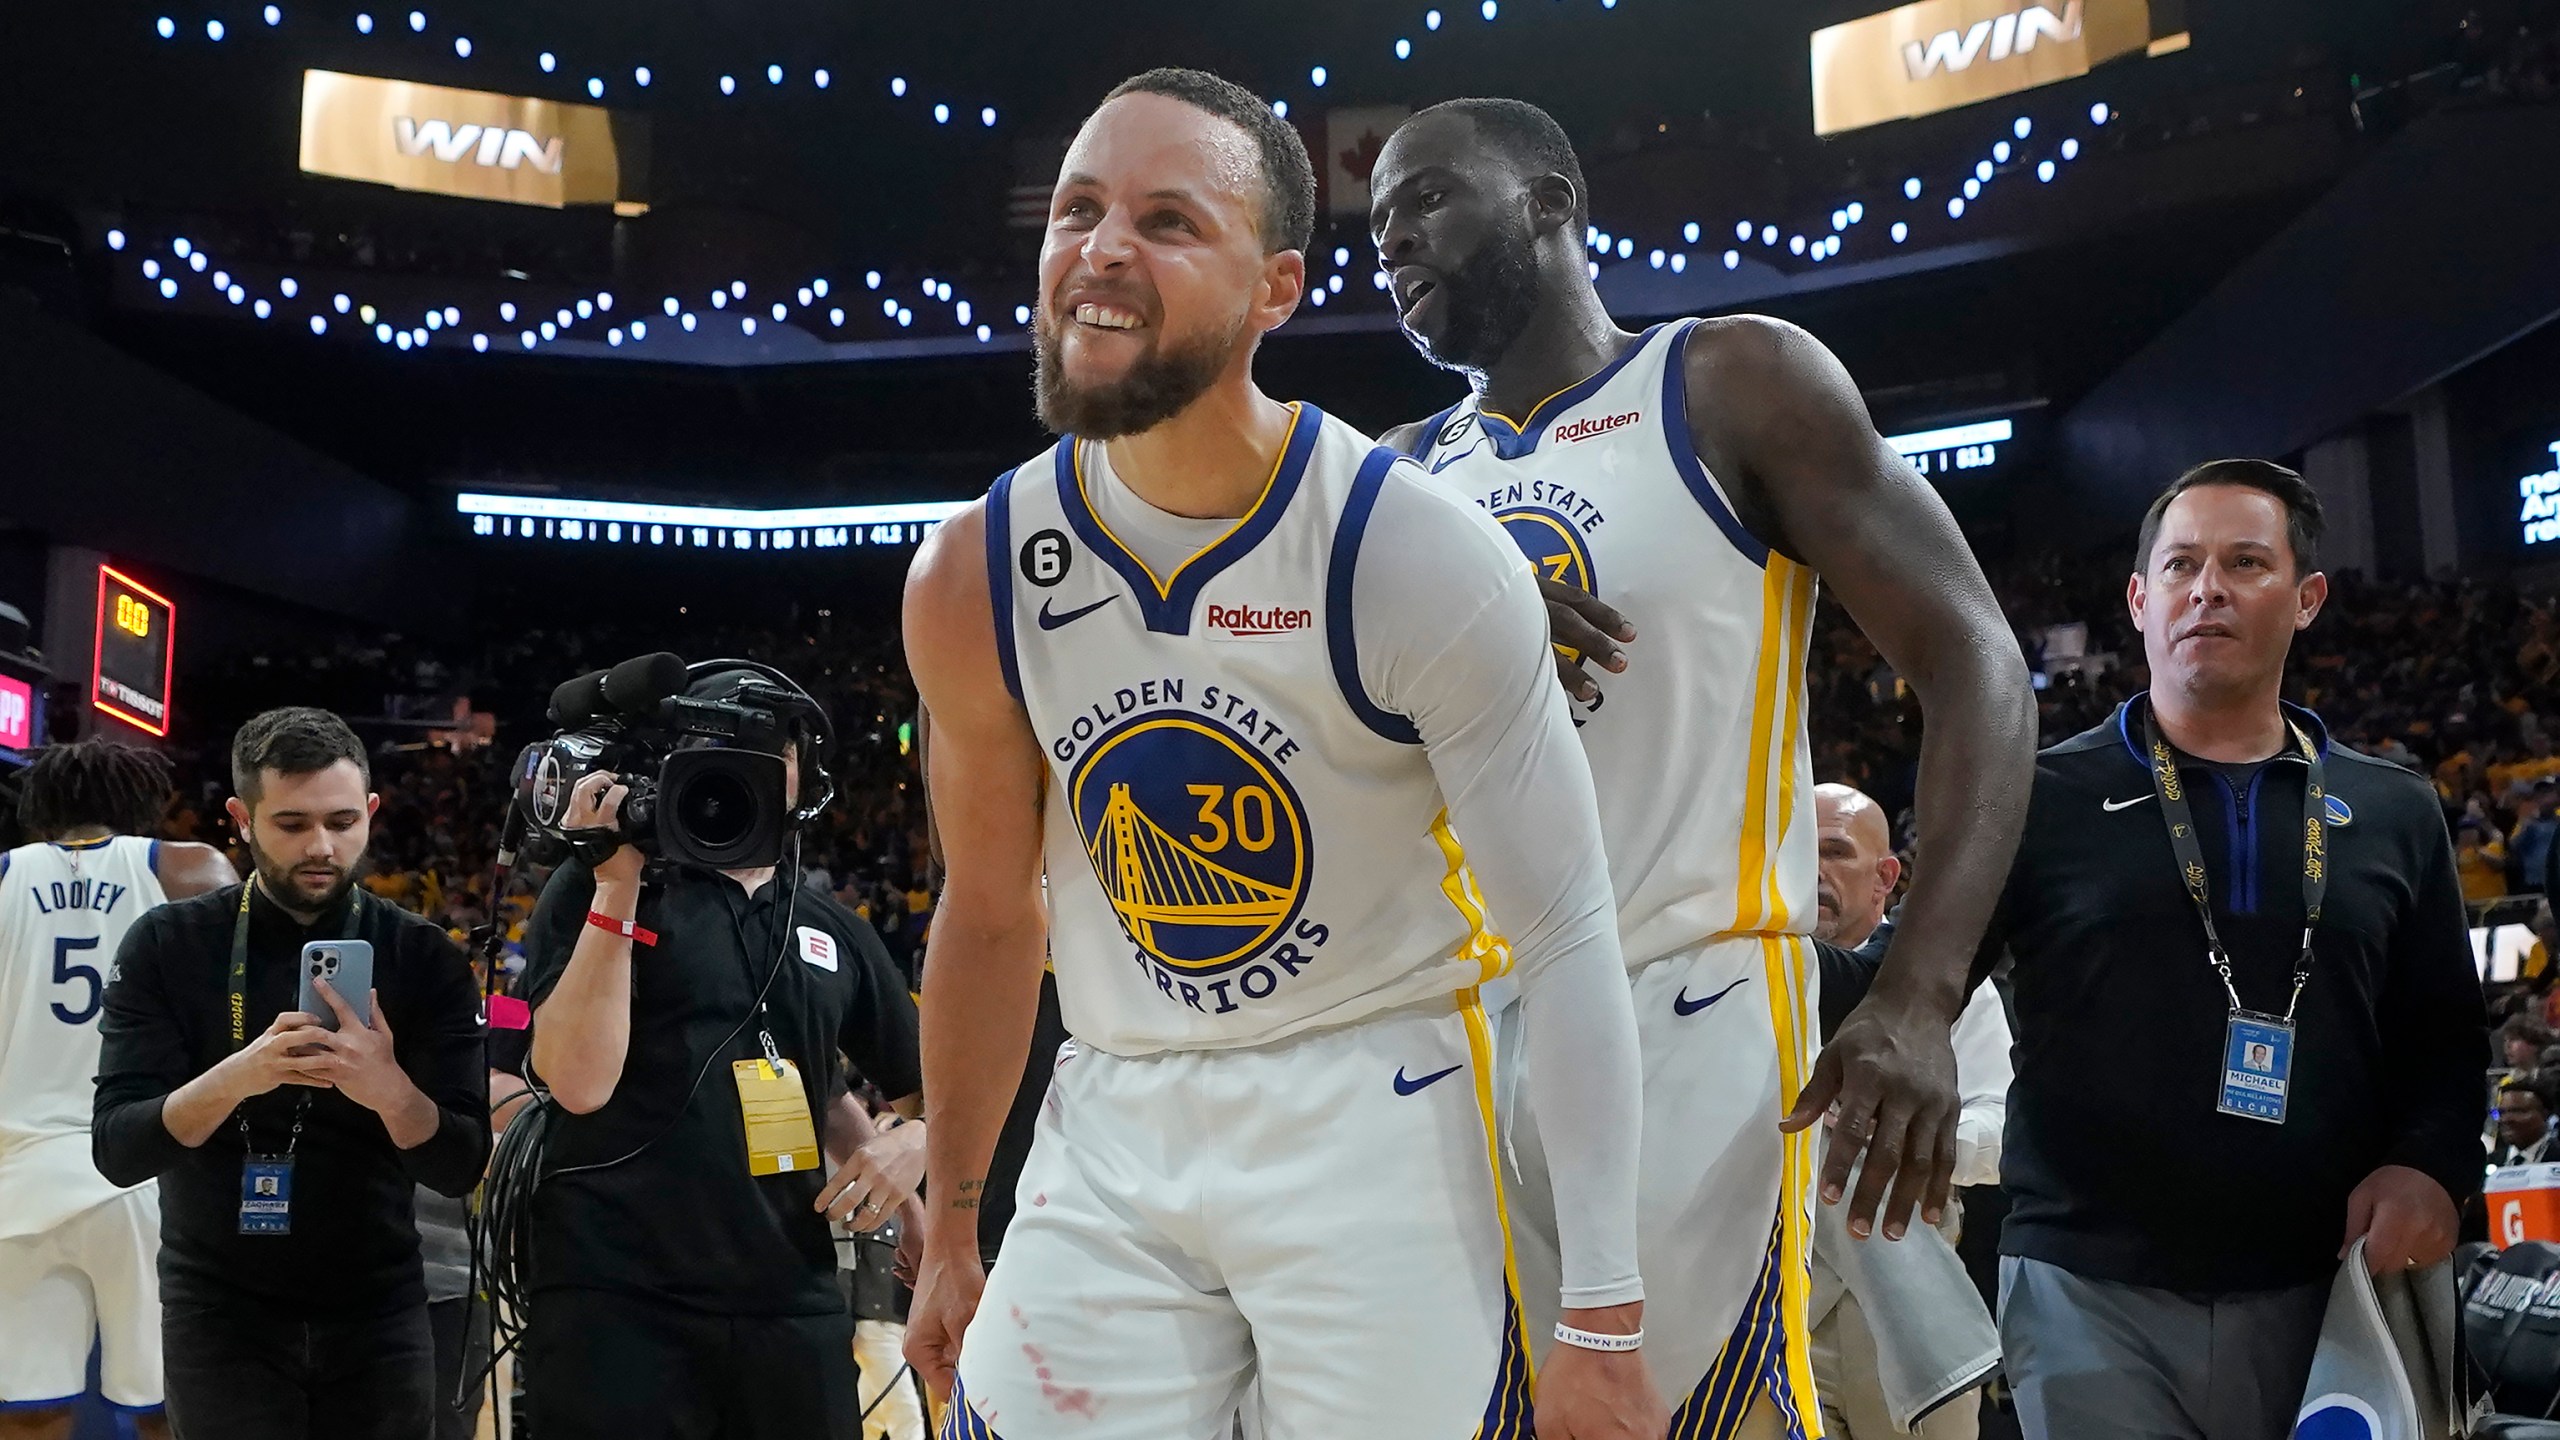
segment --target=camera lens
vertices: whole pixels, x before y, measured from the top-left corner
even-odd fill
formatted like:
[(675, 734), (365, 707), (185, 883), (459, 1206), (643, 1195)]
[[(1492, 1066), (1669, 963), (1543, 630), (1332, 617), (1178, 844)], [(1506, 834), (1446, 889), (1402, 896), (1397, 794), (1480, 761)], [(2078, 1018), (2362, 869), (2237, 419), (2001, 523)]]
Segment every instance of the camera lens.
[(714, 769), (697, 775), (674, 796), (674, 814), (682, 830), (707, 848), (718, 849), (738, 844), (754, 828), (758, 815), (757, 799), (742, 775)]

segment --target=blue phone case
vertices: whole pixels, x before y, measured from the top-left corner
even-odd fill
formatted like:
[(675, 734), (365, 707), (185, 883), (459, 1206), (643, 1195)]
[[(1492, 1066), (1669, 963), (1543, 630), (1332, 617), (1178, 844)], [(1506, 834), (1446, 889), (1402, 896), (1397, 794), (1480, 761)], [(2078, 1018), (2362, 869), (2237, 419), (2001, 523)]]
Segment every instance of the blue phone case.
[(337, 1013), (318, 993), (313, 981), (323, 978), (368, 1027), (373, 1022), (370, 1009), (373, 984), (373, 950), (368, 941), (350, 939), (306, 942), (299, 963), (296, 1009), (315, 1016), (322, 1027), (334, 1030), (340, 1027)]

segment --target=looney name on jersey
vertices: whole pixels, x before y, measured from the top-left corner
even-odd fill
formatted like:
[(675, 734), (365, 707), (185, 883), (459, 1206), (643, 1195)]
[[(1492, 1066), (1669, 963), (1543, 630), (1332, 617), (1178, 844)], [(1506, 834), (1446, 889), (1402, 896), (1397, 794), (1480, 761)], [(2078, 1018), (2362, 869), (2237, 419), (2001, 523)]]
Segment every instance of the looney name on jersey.
[(1642, 419), (1642, 411), (1632, 411), (1612, 415), (1579, 419), (1559, 426), (1553, 433), (1558, 443), (1572, 443), (1600, 436), (1635, 424)]
[(128, 893), (130, 887), (101, 880), (76, 879), (69, 881), (56, 881), (28, 887), (41, 913), (52, 914), (66, 911), (87, 910), (108, 914)]
[(1283, 768), (1302, 748), (1262, 708), (1230, 687), (1169, 676), (1116, 688), (1078, 713), (1048, 747), (1065, 772), (1063, 795), (1102, 893), (1132, 945), (1132, 956), (1160, 995), (1203, 1013), (1226, 1014), (1272, 996), (1309, 966), (1330, 935), (1330, 927), (1300, 914), (1312, 886), (1315, 847), (1309, 815)]

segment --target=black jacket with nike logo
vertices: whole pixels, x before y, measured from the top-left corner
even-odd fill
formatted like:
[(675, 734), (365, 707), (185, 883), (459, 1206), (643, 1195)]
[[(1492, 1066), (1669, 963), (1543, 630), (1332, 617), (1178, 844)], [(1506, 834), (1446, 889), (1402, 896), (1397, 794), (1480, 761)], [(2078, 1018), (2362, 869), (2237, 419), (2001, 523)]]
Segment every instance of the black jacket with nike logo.
[[(2329, 885), (2298, 1020), (2288, 1118), (2280, 1125), (2218, 1113), (2229, 1005), (2206, 955), (2205, 932), (2183, 887), (2141, 748), (2145, 697), (2137, 697), (2100, 726), (2040, 753), (2025, 833), (1978, 968), (2010, 952), (2018, 1032), (2002, 1174), (2014, 1200), (2000, 1248), (2090, 1277), (2192, 1293), (2225, 1293), (2327, 1281), (2334, 1272), (2351, 1190), (2380, 1165), (2403, 1164), (2435, 1177), (2458, 1203), (2481, 1186), (2488, 1050), (2485, 1012), (2449, 839), (2436, 795), (2425, 780), (2398, 767), (2330, 745), (2316, 716), (2285, 707), (2322, 750), (2329, 796)], [(2303, 931), (2302, 826), (2307, 765), (2291, 750), (2238, 787), (2219, 768), (2192, 760), (2180, 765), (2242, 1004), (2253, 1010), (2283, 1013)]]

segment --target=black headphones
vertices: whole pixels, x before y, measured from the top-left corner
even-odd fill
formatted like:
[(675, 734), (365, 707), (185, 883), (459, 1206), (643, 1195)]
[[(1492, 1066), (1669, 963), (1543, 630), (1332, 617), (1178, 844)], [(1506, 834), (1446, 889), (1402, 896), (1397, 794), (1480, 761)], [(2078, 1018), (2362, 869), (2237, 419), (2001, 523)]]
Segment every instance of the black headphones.
[[(777, 668), (749, 658), (718, 658), (687, 665), (685, 694), (696, 698), (734, 702), (757, 691), (765, 691), (755, 698), (802, 722), (809, 752), (802, 755), (799, 792), (792, 816), (794, 824), (805, 824), (819, 816), (836, 795), (836, 786), (826, 763), (834, 757), (835, 732), (825, 708), (799, 683)], [(743, 680), (717, 695), (696, 695), (695, 686), (725, 672), (743, 671), (756, 678)]]

